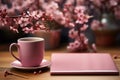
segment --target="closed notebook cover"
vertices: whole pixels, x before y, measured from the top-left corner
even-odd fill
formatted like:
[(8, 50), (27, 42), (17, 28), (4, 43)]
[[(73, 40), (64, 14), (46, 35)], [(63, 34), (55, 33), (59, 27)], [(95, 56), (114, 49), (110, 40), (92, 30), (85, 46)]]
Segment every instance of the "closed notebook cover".
[(106, 53), (53, 53), (51, 57), (51, 62), (50, 73), (53, 74), (119, 74), (119, 72), (113, 60), (112, 59), (111, 55)]

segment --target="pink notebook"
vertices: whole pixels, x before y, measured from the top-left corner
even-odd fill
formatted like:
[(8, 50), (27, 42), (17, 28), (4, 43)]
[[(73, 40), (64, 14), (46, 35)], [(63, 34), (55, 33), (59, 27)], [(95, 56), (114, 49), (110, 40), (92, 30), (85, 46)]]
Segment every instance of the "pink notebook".
[(112, 56), (111, 58), (110, 54), (104, 53), (53, 53), (51, 57), (51, 62), (50, 73), (53, 74), (119, 74), (119, 72), (113, 60), (112, 61)]

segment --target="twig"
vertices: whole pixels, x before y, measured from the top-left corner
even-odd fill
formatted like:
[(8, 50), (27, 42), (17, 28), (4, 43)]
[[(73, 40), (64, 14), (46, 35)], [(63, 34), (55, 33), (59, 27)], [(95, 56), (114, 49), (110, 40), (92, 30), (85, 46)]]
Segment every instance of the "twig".
[(4, 76), (5, 77), (7, 77), (9, 75), (13, 75), (21, 78), (28, 79), (27, 77), (17, 74), (10, 72), (6, 70), (5, 69)]

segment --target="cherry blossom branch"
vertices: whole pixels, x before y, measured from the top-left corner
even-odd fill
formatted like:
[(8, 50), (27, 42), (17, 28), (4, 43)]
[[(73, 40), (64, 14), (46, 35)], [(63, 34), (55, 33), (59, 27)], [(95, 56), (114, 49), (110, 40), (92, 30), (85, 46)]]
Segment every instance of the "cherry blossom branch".
[[(74, 6), (75, 0), (66, 0), (65, 4), (63, 4), (63, 8), (61, 10), (60, 8), (57, 2), (56, 2), (52, 0), (47, 1), (41, 0), (40, 0), (36, 2), (36, 0), (29, 1), (29, 0), (26, 1), (28, 4), (24, 3), (25, 1), (21, 0), (22, 1), (18, 1), (18, 3), (22, 3), (24, 4), (21, 6), (25, 8), (20, 9), (20, 10), (22, 14), (18, 15), (18, 19), (16, 16), (8, 16), (6, 10), (0, 11), (0, 22), (1, 22), (3, 26), (9, 26), (10, 29), (19, 33), (18, 28), (20, 28), (26, 33), (33, 33), (40, 30), (48, 30), (52, 28), (46, 25), (46, 23), (50, 21), (50, 24), (52, 24), (52, 20), (54, 23), (54, 21), (71, 29), (68, 34), (70, 38), (74, 39), (74, 42), (71, 42), (67, 47), (68, 50), (77, 51), (82, 51), (90, 48), (95, 52), (97, 51), (96, 47), (94, 43), (93, 44), (89, 46), (89, 40), (84, 33), (88, 28), (88, 26), (87, 24), (89, 20), (92, 16), (87, 14), (86, 9), (86, 7), (80, 4), (79, 0), (77, 0), (77, 2)], [(16, 3), (18, 8), (20, 8), (19, 4)], [(13, 4), (14, 8), (16, 8), (15, 5), (14, 6)], [(25, 10), (27, 12), (22, 12)], [(76, 25), (79, 24), (78, 26)], [(31, 5), (32, 4), (34, 5)], [(41, 5), (38, 5), (39, 4)]]
[(2, 24), (2, 26), (9, 26), (11, 30), (18, 32), (20, 31), (18, 31), (19, 25), (25, 33), (33, 33), (38, 30), (46, 30), (46, 31), (50, 29), (44, 25), (44, 24), (46, 20), (50, 20), (51, 22), (52, 18), (48, 15), (47, 15), (43, 12), (39, 10), (37, 11), (29, 12), (21, 14), (23, 15), (13, 16), (9, 16), (6, 10), (1, 10), (0, 13), (0, 21)]

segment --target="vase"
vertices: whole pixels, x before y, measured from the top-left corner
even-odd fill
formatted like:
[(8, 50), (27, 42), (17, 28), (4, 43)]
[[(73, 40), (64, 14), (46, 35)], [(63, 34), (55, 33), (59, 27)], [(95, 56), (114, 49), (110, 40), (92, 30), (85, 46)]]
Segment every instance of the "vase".
[(57, 30), (43, 31), (39, 31), (34, 33), (34, 36), (37, 37), (41, 37), (45, 39), (45, 50), (48, 50), (58, 48), (60, 44), (61, 30), (59, 30), (61, 29)]
[(96, 45), (101, 46), (110, 46), (115, 45), (117, 34), (119, 33), (119, 29), (118, 25), (117, 25), (115, 20), (113, 16), (113, 14), (107, 13), (103, 13), (101, 19), (100, 23), (102, 24), (98, 26), (100, 27), (100, 29), (94, 30), (94, 31), (96, 38)]
[(102, 30), (94, 30), (94, 32), (96, 40), (96, 45), (99, 46), (111, 46), (115, 45), (117, 35), (119, 31), (119, 29), (112, 29), (114, 30), (110, 29), (106, 29)]

